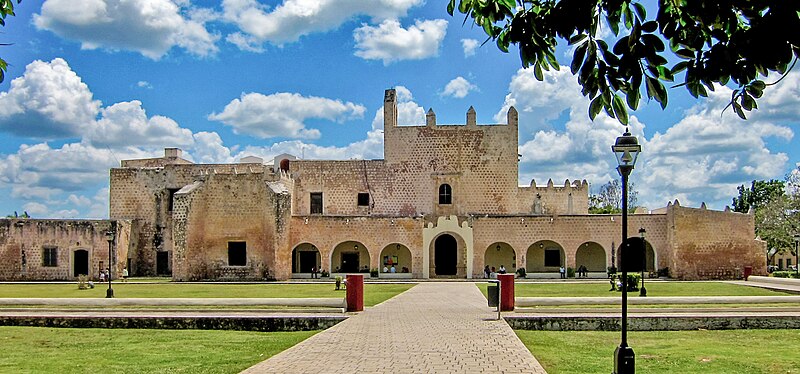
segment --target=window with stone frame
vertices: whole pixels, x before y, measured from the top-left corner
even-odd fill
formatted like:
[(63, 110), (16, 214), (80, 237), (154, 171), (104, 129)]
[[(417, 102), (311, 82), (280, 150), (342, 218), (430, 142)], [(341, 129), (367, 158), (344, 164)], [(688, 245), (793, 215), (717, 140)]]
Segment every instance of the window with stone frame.
[(246, 242), (242, 241), (232, 241), (228, 243), (228, 266), (246, 266), (247, 264)]
[(310, 214), (323, 214), (323, 196), (322, 192), (311, 192), (310, 195)]
[(439, 204), (452, 204), (452, 189), (450, 185), (448, 184), (442, 184), (439, 188)]
[(370, 205), (369, 200), (370, 202), (370, 198), (369, 193), (358, 193), (357, 198), (357, 205), (360, 206), (368, 206)]
[(42, 266), (47, 267), (58, 267), (58, 254), (57, 247), (53, 246), (44, 246), (42, 253)]

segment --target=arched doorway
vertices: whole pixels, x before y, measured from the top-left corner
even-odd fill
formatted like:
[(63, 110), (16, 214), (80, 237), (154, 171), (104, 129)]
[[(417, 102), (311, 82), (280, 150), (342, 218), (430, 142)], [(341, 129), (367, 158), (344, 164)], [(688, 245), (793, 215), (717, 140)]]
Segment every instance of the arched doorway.
[(434, 244), (435, 248), (434, 253), (434, 274), (438, 276), (453, 276), (457, 275), (458, 267), (458, 244), (456, 240), (452, 235), (446, 234), (442, 234), (435, 240)]
[(602, 246), (595, 242), (586, 242), (581, 244), (576, 253), (576, 261), (575, 265), (576, 269), (582, 265), (586, 267), (589, 272), (606, 272), (606, 255)]
[(89, 255), (87, 250), (82, 249), (78, 249), (73, 252), (73, 276), (77, 277), (80, 275), (89, 275)]
[(320, 270), (321, 262), (320, 253), (316, 246), (309, 243), (304, 243), (295, 247), (292, 253), (292, 273), (311, 273), (313, 269)]
[(489, 246), (486, 250), (484, 256), (484, 265), (490, 268), (495, 268), (495, 271), (499, 272), (501, 265), (505, 268), (507, 273), (516, 273), (516, 255), (512, 247), (506, 243), (497, 242)]
[(412, 258), (410, 250), (405, 246), (399, 243), (395, 243), (387, 246), (381, 251), (379, 264), (381, 273), (384, 273), (383, 269), (386, 268), (386, 273), (392, 273), (391, 268), (395, 268), (394, 274), (410, 274), (412, 271)]
[(554, 273), (558, 277), (559, 268), (565, 265), (565, 255), (563, 247), (559, 244), (553, 241), (547, 240), (543, 240), (535, 243), (528, 248), (526, 258), (526, 271), (529, 273)]
[[(630, 253), (631, 258), (626, 258), (624, 262), (628, 263), (632, 262), (631, 267), (637, 271), (641, 271), (642, 265), (642, 239), (639, 237), (630, 237), (628, 240), (631, 247)], [(644, 240), (645, 245), (644, 270), (648, 272), (654, 272), (657, 270), (656, 265), (657, 262), (656, 253), (651, 244), (646, 240)], [(622, 246), (620, 245), (617, 249), (617, 266), (621, 271), (620, 262), (620, 253)], [(628, 257), (628, 251), (624, 254)]]
[(331, 265), (334, 269), (333, 272), (338, 273), (359, 273), (357, 272), (369, 273), (370, 259), (369, 253), (366, 247), (361, 243), (353, 241), (347, 241), (337, 245), (334, 249), (331, 255)]

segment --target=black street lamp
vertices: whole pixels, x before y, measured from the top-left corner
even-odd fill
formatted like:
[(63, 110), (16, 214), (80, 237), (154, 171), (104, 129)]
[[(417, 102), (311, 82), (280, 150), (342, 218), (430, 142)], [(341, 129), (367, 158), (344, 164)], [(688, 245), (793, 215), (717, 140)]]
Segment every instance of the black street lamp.
[[(631, 135), (626, 127), (625, 133), (621, 136), (617, 138), (615, 143), (612, 147), (618, 162), (618, 171), (622, 178), (622, 248), (627, 250), (627, 225), (628, 203), (628, 178), (633, 169), (641, 149), (636, 137)], [(621, 301), (621, 341), (620, 346), (616, 348), (614, 362), (614, 374), (631, 374), (635, 373), (635, 355), (633, 349), (627, 345), (627, 290), (628, 286), (627, 277), (627, 268), (623, 260), (624, 250), (619, 253), (619, 262), (621, 265), (622, 292)]]
[(795, 263), (796, 271), (797, 274), (800, 274), (800, 251), (798, 251), (798, 250), (800, 246), (800, 234), (796, 234), (794, 235), (795, 247), (795, 253), (796, 259)]
[(111, 280), (111, 269), (113, 265), (112, 262), (112, 246), (114, 239), (115, 233), (112, 231), (106, 231), (106, 238), (108, 242), (108, 265), (109, 263), (108, 270), (109, 268), (108, 275), (108, 287), (107, 291), (106, 298), (114, 298), (114, 292), (112, 288)]
[(646, 231), (643, 227), (640, 227), (639, 232), (641, 240), (642, 248), (642, 259), (641, 282), (641, 287), (639, 297), (647, 297), (647, 292), (645, 286), (645, 278), (644, 274), (647, 262), (646, 259), (647, 250), (647, 246), (645, 241), (645, 237)]

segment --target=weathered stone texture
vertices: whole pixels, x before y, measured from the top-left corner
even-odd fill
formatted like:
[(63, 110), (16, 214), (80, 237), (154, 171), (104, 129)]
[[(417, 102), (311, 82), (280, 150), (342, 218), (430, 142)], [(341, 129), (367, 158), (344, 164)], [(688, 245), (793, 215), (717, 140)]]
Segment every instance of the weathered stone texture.
[[(105, 233), (110, 230), (115, 232), (113, 276), (119, 276), (127, 258), (131, 226), (130, 222), (101, 220), (53, 220), (31, 219), (0, 219), (0, 279), (7, 280), (74, 280), (77, 269), (94, 279), (98, 277), (100, 269), (108, 266), (108, 243)], [(45, 248), (54, 248), (56, 253), (55, 266), (45, 266), (44, 257)], [(85, 262), (77, 263), (75, 254), (79, 251), (85, 251)]]
[(740, 279), (745, 266), (752, 266), (754, 275), (766, 275), (766, 243), (753, 239), (754, 225), (754, 216), (749, 214), (713, 211), (702, 208), (686, 208), (674, 203), (667, 210), (668, 227), (672, 228), (669, 233), (669, 251), (674, 254), (670, 266), (674, 276), (683, 279)]

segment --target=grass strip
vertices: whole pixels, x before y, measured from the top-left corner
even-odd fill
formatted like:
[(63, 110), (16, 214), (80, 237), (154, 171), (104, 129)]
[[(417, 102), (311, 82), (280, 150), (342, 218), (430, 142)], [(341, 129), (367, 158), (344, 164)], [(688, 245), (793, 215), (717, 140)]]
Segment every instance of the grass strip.
[[(659, 281), (646, 284), (648, 296), (774, 296), (789, 295), (784, 292), (721, 282), (692, 282), (670, 281)], [(606, 283), (580, 283), (574, 282), (552, 283), (529, 283), (517, 282), (515, 286), (515, 297), (591, 297), (614, 296), (621, 295), (615, 291), (609, 291), (610, 285)], [(485, 295), (489, 283), (479, 282), (475, 283)], [(629, 296), (639, 295), (635, 293)]]
[[(630, 332), (627, 343), (635, 350), (636, 372), (653, 374), (692, 373), (717, 374), (800, 373), (800, 330), (702, 330), (688, 331)], [(516, 330), (517, 335), (550, 374), (593, 373), (607, 373), (612, 371), (614, 351), (620, 340), (620, 332), (595, 332), (575, 331), (565, 332)]]
[[(166, 283), (140, 284), (119, 282), (112, 285), (115, 297), (120, 298), (329, 298), (345, 298), (345, 291), (341, 290), (336, 291), (333, 283), (327, 284), (230, 284)], [(107, 287), (97, 283), (95, 289), (79, 290), (77, 284), (46, 284), (0, 284), (0, 297), (7, 298), (105, 298)], [(374, 306), (411, 288), (415, 284), (407, 284), (364, 284), (364, 300), (365, 306)]]
[(266, 359), (288, 348), (313, 335), (319, 331), (289, 332), (258, 332), (191, 330), (156, 330), (94, 329), (17, 327), (0, 327), (0, 372), (9, 373), (229, 373), (235, 373)]

